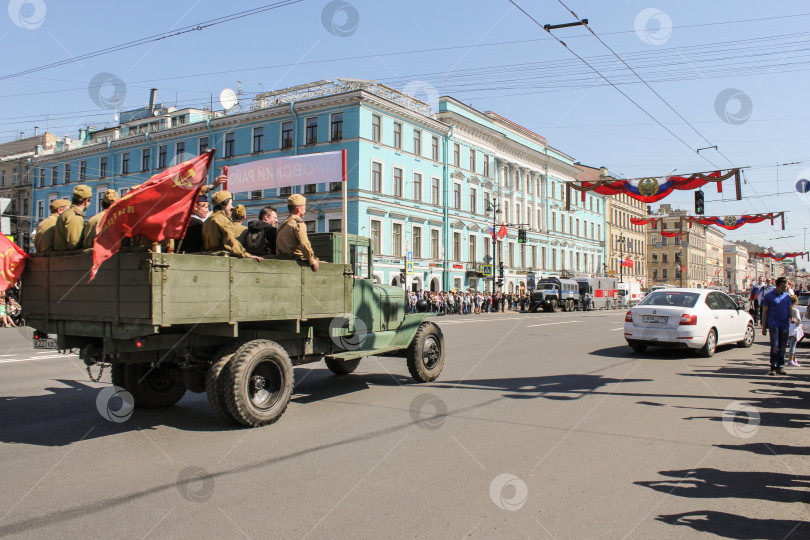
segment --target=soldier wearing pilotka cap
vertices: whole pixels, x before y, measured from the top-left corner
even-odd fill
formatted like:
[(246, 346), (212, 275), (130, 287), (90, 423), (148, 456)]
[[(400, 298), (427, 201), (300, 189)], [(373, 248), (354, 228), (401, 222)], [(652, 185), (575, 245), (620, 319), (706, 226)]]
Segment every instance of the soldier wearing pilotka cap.
[(56, 199), (50, 203), (49, 208), (50, 212), (50, 216), (41, 222), (38, 226), (34, 240), (35, 248), (37, 253), (42, 253), (54, 250), (55, 232), (55, 226), (58, 218), (70, 205), (70, 201), (63, 199)]
[(92, 190), (88, 185), (80, 184), (75, 187), (72, 196), (71, 206), (58, 217), (56, 223), (54, 237), (55, 250), (59, 251), (68, 250), (82, 249), (83, 234), (85, 225), (84, 218), (84, 212), (89, 206), (92, 199)]
[(292, 255), (306, 262), (317, 272), (320, 263), (315, 256), (307, 235), (306, 224), (302, 218), (306, 212), (306, 198), (300, 194), (292, 194), (288, 200), (288, 208), (290, 215), (279, 227), (276, 242), (276, 254), (281, 255)]
[(84, 249), (90, 249), (94, 247), (94, 241), (99, 231), (97, 230), (103, 219), (108, 208), (119, 199), (117, 191), (113, 189), (107, 189), (104, 193), (101, 202), (102, 210), (88, 220), (85, 226), (83, 237), (83, 245)]
[(203, 223), (202, 232), (204, 247), (205, 251), (227, 251), (230, 255), (242, 258), (253, 258), (263, 261), (261, 257), (254, 256), (248, 253), (236, 238), (234, 232), (234, 226), (231, 216), (232, 206), (232, 194), (224, 189), (214, 194), (212, 200), (215, 212)]

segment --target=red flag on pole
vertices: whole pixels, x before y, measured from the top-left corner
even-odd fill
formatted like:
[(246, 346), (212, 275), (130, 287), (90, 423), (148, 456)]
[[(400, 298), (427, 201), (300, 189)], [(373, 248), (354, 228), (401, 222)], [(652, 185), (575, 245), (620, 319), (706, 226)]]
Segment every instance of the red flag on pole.
[(633, 262), (628, 256), (621, 264), (621, 266), (626, 267), (633, 267)]
[(24, 269), (28, 254), (4, 235), (0, 235), (0, 291), (4, 291), (12, 287), (20, 278)]
[(183, 237), (195, 205), (200, 190), (204, 184), (215, 148), (206, 153), (168, 169), (152, 177), (137, 189), (133, 190), (111, 205), (98, 227), (98, 233), (94, 245), (93, 264), (90, 281), (94, 278), (101, 264), (120, 249), (123, 238), (141, 235), (153, 242), (159, 242), (165, 239), (179, 239)]
[(500, 239), (504, 238), (507, 234), (508, 232), (505, 223), (502, 223), (502, 224), (498, 232), (498, 236)]

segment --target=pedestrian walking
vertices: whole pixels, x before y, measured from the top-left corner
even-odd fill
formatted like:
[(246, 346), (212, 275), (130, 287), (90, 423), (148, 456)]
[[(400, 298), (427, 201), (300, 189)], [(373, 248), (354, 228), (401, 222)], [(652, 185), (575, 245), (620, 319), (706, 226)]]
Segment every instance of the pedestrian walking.
[(784, 276), (776, 279), (776, 288), (764, 295), (762, 304), (762, 333), (765, 337), (770, 331), (770, 366), (769, 375), (786, 375), (784, 369), (785, 355), (790, 329), (790, 322), (791, 300), (786, 291), (787, 281)]
[(804, 335), (800, 311), (797, 306), (798, 302), (798, 296), (794, 295), (791, 295), (791, 305), (790, 326), (788, 346), (788, 355), (789, 359), (786, 365), (793, 367), (801, 367), (797, 360), (796, 361), (795, 351), (797, 343), (801, 340)]

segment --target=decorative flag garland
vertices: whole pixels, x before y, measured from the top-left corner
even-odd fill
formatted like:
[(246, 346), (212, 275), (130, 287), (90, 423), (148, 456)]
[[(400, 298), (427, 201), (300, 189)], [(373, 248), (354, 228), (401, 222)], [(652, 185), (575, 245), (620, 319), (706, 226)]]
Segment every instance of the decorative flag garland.
[[(594, 182), (566, 182), (568, 189), (573, 189), (581, 192), (583, 202), (587, 191), (594, 191), (603, 195), (612, 195), (625, 194), (630, 197), (646, 203), (659, 201), (669, 195), (673, 190), (690, 190), (702, 187), (708, 183), (713, 182), (717, 185), (718, 192), (722, 193), (722, 181), (733, 177), (735, 181), (737, 200), (741, 200), (742, 196), (741, 192), (740, 169), (736, 168), (726, 171), (700, 172), (685, 176), (672, 176), (650, 177), (631, 179), (601, 179)], [(570, 210), (571, 196), (566, 196), (566, 209)]]
[(802, 257), (807, 258), (808, 252), (790, 252), (779, 255), (772, 253), (765, 252), (761, 253), (754, 252), (753, 255), (756, 257), (766, 258), (770, 258), (777, 261), (782, 261), (789, 258), (793, 258)]
[[(772, 226), (776, 218), (781, 218), (782, 230), (785, 230), (785, 219), (784, 212), (774, 212), (762, 214), (749, 214), (738, 216), (731, 215), (725, 216), (681, 216), (682, 221), (688, 222), (690, 228), (694, 222), (704, 225), (714, 225), (729, 230), (733, 230), (741, 227), (746, 224), (753, 223), (758, 223), (766, 220), (770, 220)], [(634, 225), (645, 225), (650, 224), (653, 229), (657, 229), (657, 222), (663, 218), (631, 218), (630, 222)], [(665, 236), (674, 236), (671, 234), (661, 233)]]

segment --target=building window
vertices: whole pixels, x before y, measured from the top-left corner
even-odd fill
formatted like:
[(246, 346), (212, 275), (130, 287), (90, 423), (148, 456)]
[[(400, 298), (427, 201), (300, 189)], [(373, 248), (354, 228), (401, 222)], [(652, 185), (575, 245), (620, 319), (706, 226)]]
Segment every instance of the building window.
[(331, 141), (339, 141), (343, 139), (343, 112), (332, 114), (331, 119), (331, 130), (330, 128), (331, 136)]
[(490, 193), (485, 191), (483, 195), (483, 204), (484, 212), (487, 212), (490, 208)]
[(337, 233), (342, 232), (342, 220), (340, 219), (330, 219), (328, 223), (329, 231), (329, 232), (333, 233)]
[(251, 200), (257, 200), (262, 198), (262, 190), (255, 190), (251, 192)]
[(413, 182), (413, 200), (420, 202), (422, 201), (423, 186), (422, 181), (422, 174), (414, 171)]
[(253, 127), (253, 153), (259, 153), (264, 151), (263, 145), (264, 131), (263, 126)]
[(65, 164), (64, 169), (64, 183), (66, 184), (70, 183), (71, 179), (71, 168), (70, 164)]
[(422, 231), (421, 227), (414, 226), (412, 229), (412, 254), (415, 259), (419, 259), (422, 258)]
[(665, 252), (661, 254), (661, 257), (662, 263), (668, 263), (668, 253)]
[(440, 204), (440, 185), (439, 187), (440, 180), (437, 178), (432, 178), (431, 189), (431, 204), (437, 206)]
[(394, 139), (393, 143), (395, 148), (400, 149), (402, 148), (402, 124), (398, 122), (394, 122), (394, 126), (393, 131)]
[(179, 164), (182, 157), (185, 152), (185, 142), (177, 142), (176, 145), (175, 156), (175, 160), (176, 164)]
[(453, 260), (458, 261), (462, 261), (461, 254), (461, 232), (453, 232)]
[(317, 184), (306, 184), (304, 188), (305, 195), (306, 194), (312, 194), (317, 192)]
[(309, 234), (315, 233), (317, 229), (316, 221), (314, 220), (310, 220), (312, 221), (305, 221), (307, 232)]
[(431, 231), (431, 246), (430, 257), (435, 260), (439, 259), (439, 230), (433, 229)]
[(166, 168), (167, 149), (166, 145), (159, 146), (158, 164), (158, 168), (161, 169)]
[(514, 266), (514, 244), (510, 242), (508, 245), (508, 266), (511, 268), (515, 267)]
[(477, 249), (476, 250), (477, 244), (477, 240), (476, 236), (471, 234), (469, 237), (468, 252), (468, 261), (471, 263), (475, 263), (477, 259), (476, 253)]
[(663, 268), (662, 271), (662, 278), (664, 279), (668, 279), (668, 270), (667, 268)]
[(488, 155), (484, 155), (483, 158), (483, 175), (487, 177), (488, 177), (490, 173), (489, 168), (489, 163), (490, 163)]
[(556, 212), (552, 212), (551, 215), (551, 229), (552, 231), (556, 231)]
[(421, 140), (422, 134), (421, 130), (414, 129), (413, 134), (413, 153), (417, 155), (421, 155)]
[(477, 213), (477, 189), (473, 187), (470, 187), (469, 190), (470, 212), (474, 214)]
[(129, 155), (128, 153), (124, 153), (122, 157), (122, 174), (125, 175), (129, 173)]
[(435, 162), (439, 160), (439, 138), (436, 136), (432, 136), (432, 158)]
[(458, 143), (454, 143), (453, 158), (453, 163), (456, 167), (460, 167), (460, 146)]
[(142, 166), (141, 171), (146, 172), (150, 170), (150, 149), (146, 149), (142, 150)]
[(199, 154), (202, 154), (208, 151), (209, 145), (209, 139), (206, 135), (206, 137), (201, 137), (199, 140)]
[(393, 170), (393, 194), (395, 197), (402, 198), (403, 196), (403, 172), (401, 168), (396, 168), (396, 166)]
[(53, 166), (52, 169), (51, 184), (52, 186), (56, 186), (58, 181), (58, 171), (57, 166)]
[(281, 126), (281, 149), (291, 148), (293, 145), (293, 124), (292, 120), (287, 122), (283, 122)]
[(392, 255), (401, 256), (402, 254), (402, 223), (392, 223)]
[(225, 137), (225, 146), (224, 157), (227, 158), (233, 157), (235, 155), (234, 151), (235, 141), (235, 132), (228, 132)]
[(372, 162), (372, 191), (378, 193), (382, 193), (382, 164), (378, 162)]
[(658, 278), (658, 270), (659, 269), (656, 268), (652, 269), (652, 276), (654, 280), (657, 280)]
[(380, 249), (381, 227), (381, 222), (376, 220), (372, 220), (370, 224), (370, 228), (371, 232), (370, 237), (372, 245), (373, 252), (377, 254), (381, 253)]
[(317, 138), (317, 117), (311, 117), (306, 119), (306, 144), (316, 144), (318, 139)]
[(85, 161), (80, 161), (80, 163), (79, 180), (82, 181), (86, 180), (87, 168), (87, 162)]
[(476, 152), (474, 149), (470, 149), (469, 154), (469, 167), (470, 171), (475, 172), (476, 170)]
[(292, 188), (289, 186), (285, 187), (281, 187), (279, 190), (279, 195), (283, 197), (287, 197), (291, 195), (292, 193)]
[(460, 211), (461, 207), (461, 184), (455, 182), (453, 186), (454, 208)]
[(330, 192), (341, 191), (343, 182), (341, 181), (339, 182), (330, 182), (329, 184), (329, 188)]
[(377, 142), (381, 142), (381, 117), (378, 115), (372, 115), (372, 141)]
[(99, 178), (101, 179), (106, 178), (107, 174), (108, 157), (105, 157), (100, 158)]

